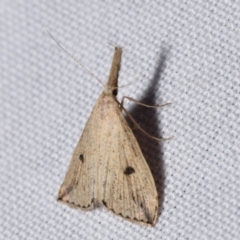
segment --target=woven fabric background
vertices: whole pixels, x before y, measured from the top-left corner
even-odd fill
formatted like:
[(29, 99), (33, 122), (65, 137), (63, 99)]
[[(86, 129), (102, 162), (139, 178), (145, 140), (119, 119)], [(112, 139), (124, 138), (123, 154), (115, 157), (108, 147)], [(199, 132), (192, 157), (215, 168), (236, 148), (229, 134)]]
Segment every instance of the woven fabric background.
[[(1, 191), (0, 204), (0, 239), (170, 239), (195, 239), (236, 240), (240, 238), (240, 138), (240, 40), (240, 3), (236, 1), (204, 1), (200, 0), (186, 1), (87, 1), (62, 1), (58, 0), (46, 1), (27, 0), (23, 1), (13, 1), (1, 0), (0, 7), (0, 146), (1, 167), (0, 172), (0, 187)], [(72, 209), (56, 201), (57, 192), (62, 182), (70, 160), (72, 152), (80, 136), (97, 98), (102, 91), (102, 86), (56, 45), (46, 31), (50, 31), (63, 47), (103, 82), (107, 81), (113, 53), (113, 48), (107, 42), (123, 47), (123, 58), (119, 81), (119, 99), (125, 95), (146, 103), (155, 105), (171, 102), (170, 106), (160, 109), (150, 110), (127, 101), (125, 106), (140, 126), (150, 134), (157, 137), (166, 137), (175, 136), (172, 140), (160, 143), (150, 139), (138, 131), (134, 132), (154, 176), (159, 194), (160, 213), (156, 226), (152, 228), (140, 226), (124, 220), (101, 208), (88, 212)]]

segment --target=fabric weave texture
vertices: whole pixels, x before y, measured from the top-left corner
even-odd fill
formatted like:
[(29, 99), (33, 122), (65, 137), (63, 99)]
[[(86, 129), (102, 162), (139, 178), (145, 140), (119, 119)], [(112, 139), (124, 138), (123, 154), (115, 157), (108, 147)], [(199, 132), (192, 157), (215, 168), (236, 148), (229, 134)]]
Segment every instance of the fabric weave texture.
[[(2, 0), (0, 4), (0, 150), (0, 186), (1, 190), (0, 207), (1, 211), (0, 239), (170, 239), (196, 239), (235, 240), (240, 239), (240, 147), (240, 66), (240, 6), (238, 1), (203, 1), (199, 0), (189, 1), (86, 1), (35, 1), (12, 1)], [(57, 193), (70, 161), (71, 155), (95, 103), (102, 90), (102, 85), (57, 46), (46, 30), (50, 32), (64, 48), (103, 82), (107, 81), (113, 53), (113, 47), (107, 43), (123, 47), (123, 56), (119, 82), (119, 101), (125, 95), (147, 104), (157, 105), (169, 102), (172, 105), (159, 109), (148, 109), (137, 105), (133, 102), (126, 101), (125, 107), (145, 131), (156, 137), (167, 137), (174, 136), (172, 140), (159, 143), (147, 137), (139, 131), (133, 130), (154, 177), (158, 191), (160, 210), (156, 226), (152, 228), (144, 227), (124, 220), (101, 208), (88, 212), (72, 209), (56, 201)]]

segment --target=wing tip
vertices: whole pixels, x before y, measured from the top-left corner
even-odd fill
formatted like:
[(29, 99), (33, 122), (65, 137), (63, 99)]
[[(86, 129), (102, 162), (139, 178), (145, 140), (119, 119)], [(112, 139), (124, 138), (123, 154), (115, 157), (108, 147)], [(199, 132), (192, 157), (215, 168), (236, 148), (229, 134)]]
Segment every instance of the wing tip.
[(80, 208), (81, 210), (88, 211), (93, 209), (94, 208), (93, 203), (90, 203), (86, 205), (81, 205), (72, 201), (71, 203), (71, 201), (62, 199), (58, 197), (57, 200), (59, 202), (65, 204), (70, 207), (75, 209), (79, 209)]
[(102, 204), (105, 208), (118, 216), (119, 216), (124, 219), (129, 221), (135, 223), (145, 226), (150, 227), (154, 227), (157, 221), (157, 219), (158, 207), (155, 208), (155, 212), (153, 217), (150, 216), (150, 214), (146, 214), (146, 220), (145, 220), (142, 218), (137, 218), (136, 216), (131, 218), (131, 217), (127, 215), (123, 215), (122, 213), (118, 213), (114, 211), (114, 209), (108, 207), (108, 206), (105, 200), (102, 200)]
[(72, 191), (72, 187), (67, 187), (63, 185), (62, 185), (60, 189), (57, 197), (57, 201), (65, 204), (72, 208), (79, 208), (86, 211), (90, 210), (94, 208), (94, 199), (93, 199), (89, 202), (91, 203), (85, 204), (76, 203), (74, 200), (70, 200), (70, 195), (68, 194)]

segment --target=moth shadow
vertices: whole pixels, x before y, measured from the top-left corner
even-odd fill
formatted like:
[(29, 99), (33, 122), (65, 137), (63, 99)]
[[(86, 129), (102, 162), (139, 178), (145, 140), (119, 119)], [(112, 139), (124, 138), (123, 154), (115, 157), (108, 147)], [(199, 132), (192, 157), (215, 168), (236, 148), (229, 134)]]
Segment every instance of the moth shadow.
[[(149, 166), (154, 178), (158, 194), (159, 200), (159, 211), (158, 216), (161, 215), (164, 198), (164, 181), (165, 177), (164, 172), (164, 163), (162, 157), (162, 143), (148, 137), (143, 133), (139, 130), (132, 130), (137, 140), (145, 158)], [(158, 138), (165, 137), (162, 134), (161, 125), (161, 121), (158, 117), (157, 111), (161, 111), (154, 108), (148, 108), (132, 103), (133, 107), (128, 111), (130, 114), (140, 126), (144, 130), (151, 135)], [(147, 89), (143, 93), (143, 97), (140, 99), (135, 99), (138, 101), (150, 105), (160, 105), (165, 103), (161, 102), (156, 102), (156, 86), (159, 86), (158, 82), (160, 81), (162, 72), (163, 72), (165, 67), (165, 63), (169, 53), (169, 49), (163, 48), (157, 61), (153, 77), (152, 78)], [(132, 126), (131, 122), (128, 118), (131, 127)]]

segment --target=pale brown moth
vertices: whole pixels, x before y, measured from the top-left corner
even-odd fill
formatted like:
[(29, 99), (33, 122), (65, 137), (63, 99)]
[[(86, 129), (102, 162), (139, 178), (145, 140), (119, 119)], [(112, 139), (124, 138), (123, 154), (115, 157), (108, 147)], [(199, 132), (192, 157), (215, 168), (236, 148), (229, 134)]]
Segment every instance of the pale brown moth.
[(116, 46), (115, 49), (109, 79), (94, 107), (79, 141), (75, 149), (67, 172), (58, 194), (58, 200), (67, 204), (72, 207), (79, 208), (83, 210), (90, 210), (97, 206), (103, 206), (114, 213), (128, 220), (143, 224), (144, 225), (152, 226), (156, 223), (158, 212), (158, 196), (154, 180), (148, 165), (141, 151), (137, 141), (122, 113), (123, 108), (116, 98), (118, 89), (118, 78), (121, 62), (122, 48)]

